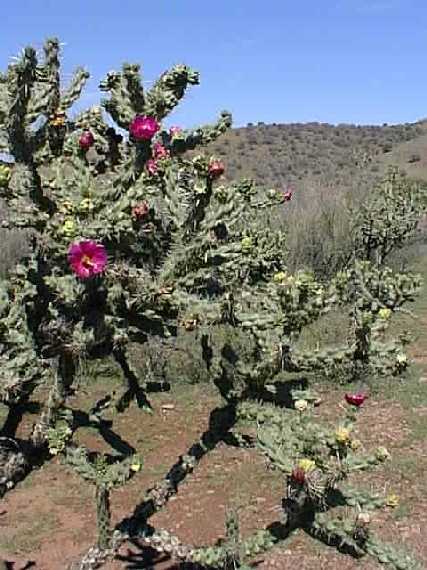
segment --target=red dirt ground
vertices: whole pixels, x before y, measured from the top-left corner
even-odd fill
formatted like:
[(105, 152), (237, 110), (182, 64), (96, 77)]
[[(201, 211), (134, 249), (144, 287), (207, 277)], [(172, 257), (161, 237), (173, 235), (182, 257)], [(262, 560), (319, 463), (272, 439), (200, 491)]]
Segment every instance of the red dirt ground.
[[(68, 468), (55, 459), (30, 475), (0, 502), (0, 557), (10, 562), (11, 569), (63, 570), (93, 543), (95, 538), (95, 517), (92, 489)], [(231, 448), (221, 444), (202, 460), (198, 468), (180, 487), (178, 495), (172, 498), (165, 509), (150, 520), (158, 528), (165, 528), (177, 534), (183, 542), (197, 545), (214, 543), (224, 532), (225, 513), (229, 507), (239, 508), (242, 530), (244, 534), (278, 520), (282, 481), (276, 472), (266, 469), (266, 463), (260, 454), (252, 450)], [(372, 397), (362, 411), (360, 437), (368, 448), (383, 444), (392, 452), (393, 460), (384, 471), (379, 470), (369, 480), (373, 488), (397, 493), (401, 498), (401, 506), (394, 510), (384, 511), (377, 515), (374, 524), (380, 536), (395, 543), (405, 543), (427, 565), (427, 493), (425, 475), (427, 468), (427, 440), (413, 438), (407, 409), (397, 402)], [(125, 487), (113, 492), (112, 507), (114, 522), (131, 513), (147, 488), (160, 479), (206, 428), (209, 412), (219, 401), (216, 395), (205, 386), (181, 387), (177, 394), (161, 394), (154, 397), (155, 415), (147, 415), (132, 407), (129, 413), (116, 417), (115, 430), (144, 454), (146, 463), (140, 473)], [(367, 558), (361, 561), (344, 556), (298, 532), (283, 545), (274, 549), (259, 560), (258, 570), (297, 568), (309, 570), (333, 569), (346, 570), (374, 570), (381, 566)], [(138, 569), (177, 570), (186, 567), (166, 558), (151, 559), (148, 551), (130, 543), (122, 549), (117, 560), (106, 565), (106, 570)], [(332, 393), (321, 394), (323, 401), (317, 412), (324, 417), (336, 415), (342, 392)], [(79, 438), (92, 449), (110, 450), (94, 430), (86, 430)], [(419, 407), (410, 412), (422, 421), (427, 415), (427, 408)], [(162, 410), (163, 404), (174, 404), (174, 409)], [(31, 424), (32, 418), (27, 416), (24, 428)], [(418, 357), (421, 362), (426, 356), (419, 352)], [(158, 420), (159, 413), (162, 419), (160, 432)], [(419, 382), (427, 382), (424, 375)]]

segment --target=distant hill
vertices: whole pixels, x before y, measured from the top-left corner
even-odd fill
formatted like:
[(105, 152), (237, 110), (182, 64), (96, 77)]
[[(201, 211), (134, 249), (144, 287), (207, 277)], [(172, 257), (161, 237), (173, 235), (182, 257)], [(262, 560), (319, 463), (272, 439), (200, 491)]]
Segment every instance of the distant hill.
[(229, 179), (249, 177), (264, 185), (275, 187), (290, 185), (299, 186), (310, 180), (316, 180), (342, 186), (353, 185), (358, 178), (362, 184), (369, 183), (379, 175), (387, 164), (396, 164), (406, 170), (410, 174), (427, 180), (427, 120), (415, 123), (398, 125), (369, 126), (341, 125), (336, 126), (320, 123), (294, 124), (258, 124), (232, 130), (210, 146), (209, 150), (223, 158), (227, 167), (227, 174)]
[[(299, 124), (258, 124), (232, 130), (210, 146), (208, 150), (222, 158), (226, 167), (226, 175), (229, 180), (252, 178), (264, 187), (282, 189), (291, 186), (295, 191), (293, 200), (284, 204), (274, 217), (261, 223), (283, 225), (287, 232), (287, 262), (291, 269), (306, 267), (312, 268), (321, 276), (331, 275), (342, 266), (352, 249), (351, 229), (352, 211), (357, 211), (359, 204), (367, 199), (370, 192), (389, 165), (396, 165), (413, 177), (427, 182), (427, 120), (411, 124), (374, 126), (334, 125), (317, 123)], [(427, 239), (424, 230), (420, 235), (423, 240)]]

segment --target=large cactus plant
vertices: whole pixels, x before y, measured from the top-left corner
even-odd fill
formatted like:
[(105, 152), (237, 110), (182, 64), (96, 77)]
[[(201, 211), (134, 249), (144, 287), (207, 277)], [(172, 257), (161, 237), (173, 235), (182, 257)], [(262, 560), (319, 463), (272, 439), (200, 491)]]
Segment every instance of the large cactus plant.
[(0, 77), (1, 150), (11, 156), (13, 164), (3, 167), (2, 195), (9, 206), (9, 216), (4, 225), (28, 230), (32, 253), (15, 268), (2, 292), (2, 363), (0, 399), (11, 405), (26, 399), (37, 384), (50, 381), (52, 388), (48, 407), (42, 419), (46, 426), (55, 421), (55, 411), (63, 404), (81, 361), (113, 355), (122, 367), (128, 382), (125, 395), (117, 404), (121, 408), (135, 395), (140, 404), (148, 404), (127, 356), (129, 342), (145, 342), (150, 335), (169, 337), (181, 323), (189, 328), (203, 317), (222, 318), (220, 301), (235, 282), (260, 278), (271, 269), (268, 263), (254, 267), (245, 250), (244, 217), (248, 218), (251, 205), (257, 208), (280, 203), (279, 195), (260, 202), (248, 183), (222, 188), (216, 182), (223, 168), (220, 162), (198, 155), (186, 156), (186, 152), (213, 140), (230, 126), (231, 116), (224, 112), (216, 125), (193, 130), (164, 129), (161, 122), (183, 96), (188, 85), (198, 84), (198, 74), (182, 64), (165, 73), (148, 93), (143, 90), (138, 66), (124, 65), (121, 73), (110, 73), (100, 87), (110, 95), (102, 104), (117, 126), (129, 132), (123, 139), (109, 126), (100, 108), (92, 108), (71, 120), (66, 113), (78, 97), (89, 74), (78, 69), (69, 88), (63, 91), (60, 84), (58, 40), (47, 40), (41, 62), (31, 47)]
[[(319, 284), (309, 272), (287, 275), (285, 233), (268, 225), (268, 211), (290, 200), (288, 195), (273, 191), (264, 192), (246, 181), (225, 186), (218, 181), (225, 168), (221, 162), (199, 151), (231, 126), (230, 114), (223, 112), (215, 125), (194, 129), (165, 128), (164, 120), (183, 97), (188, 86), (198, 84), (198, 73), (181, 64), (164, 73), (149, 91), (144, 90), (138, 65), (124, 64), (121, 71), (109, 73), (99, 87), (108, 97), (98, 106), (73, 116), (71, 108), (78, 99), (89, 74), (82, 69), (77, 70), (68, 89), (61, 86), (58, 40), (47, 40), (42, 57), (28, 47), (0, 78), (0, 151), (10, 158), (0, 171), (0, 193), (8, 205), (8, 216), (2, 225), (27, 231), (30, 252), (14, 269), (0, 290), (0, 401), (10, 407), (7, 425), (37, 389), (44, 398), (44, 408), (29, 437), (33, 453), (45, 457), (58, 454), (96, 487), (98, 542), (74, 568), (96, 568), (130, 536), (149, 538), (147, 518), (164, 505), (203, 454), (213, 447), (238, 419), (241, 402), (256, 396), (282, 372), (328, 373), (338, 365), (351, 368), (351, 376), (405, 368), (399, 344), (379, 342), (389, 314), (411, 299), (418, 285), (417, 277), (395, 274), (368, 256), (347, 266), (331, 283)], [(114, 530), (110, 528), (109, 491), (139, 470), (140, 461), (130, 457), (111, 462), (72, 443), (80, 419), (68, 402), (86, 361), (113, 357), (123, 372), (124, 388), (120, 394), (112, 393), (93, 405), (91, 416), (96, 425), (105, 406), (113, 406), (122, 413), (134, 399), (142, 409), (150, 408), (147, 379), (140, 378), (132, 360), (130, 347), (154, 339), (169, 339), (181, 331), (199, 329), (203, 355), (210, 375), (225, 399), (229, 418), (210, 433), (172, 468), (165, 480), (151, 489), (131, 517)], [(354, 322), (354, 335), (349, 345), (320, 352), (299, 352), (294, 345), (303, 329), (339, 303), (348, 306)], [(274, 544), (269, 534), (262, 532), (242, 548), (228, 545), (226, 550), (190, 551), (172, 540), (181, 557), (215, 566), (233, 563)], [(5, 490), (31, 466), (19, 454), (18, 471), (1, 482)], [(272, 439), (258, 438), (271, 457), (276, 457), (279, 434)], [(241, 354), (234, 344), (235, 333), (246, 336), (247, 346)], [(150, 540), (162, 549), (165, 541), (154, 533)], [(14, 439), (2, 439), (10, 453), (14, 452)], [(233, 340), (224, 343), (224, 330)], [(221, 327), (222, 341), (214, 340)]]

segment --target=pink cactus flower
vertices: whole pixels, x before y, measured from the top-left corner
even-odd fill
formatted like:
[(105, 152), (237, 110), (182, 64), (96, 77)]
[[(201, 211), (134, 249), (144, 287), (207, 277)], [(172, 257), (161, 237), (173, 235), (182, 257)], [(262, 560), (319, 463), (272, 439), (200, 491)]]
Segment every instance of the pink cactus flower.
[(156, 142), (158, 143), (154, 143), (153, 148), (153, 158), (156, 159), (161, 159), (166, 158), (170, 156), (170, 152), (160, 143)]
[(84, 151), (88, 151), (93, 145), (95, 141), (93, 134), (89, 131), (84, 131), (80, 137), (79, 140), (79, 144), (80, 148)]
[(213, 180), (218, 178), (224, 173), (225, 169), (224, 164), (219, 160), (211, 160), (211, 161), (208, 168), (208, 172), (210, 176)]
[(160, 125), (154, 117), (137, 115), (130, 124), (129, 129), (130, 134), (136, 141), (147, 140), (151, 140), (158, 131), (160, 129)]
[(350, 394), (349, 393), (345, 394), (345, 399), (347, 403), (354, 406), (359, 407), (363, 404), (367, 397), (368, 396), (364, 393), (358, 392), (360, 393), (356, 393)]
[(291, 477), (293, 481), (300, 485), (303, 485), (306, 479), (306, 474), (304, 470), (301, 468), (297, 467), (292, 470)]
[(107, 263), (107, 254), (104, 246), (92, 240), (84, 240), (72, 244), (68, 251), (68, 261), (74, 273), (82, 279), (86, 279), (103, 272)]
[(148, 172), (150, 175), (154, 175), (156, 174), (158, 170), (157, 161), (154, 159), (149, 159), (146, 163), (146, 168)]
[(132, 215), (135, 219), (140, 220), (142, 219), (148, 214), (149, 210), (149, 206), (147, 202), (143, 201), (142, 203), (137, 205), (132, 208)]
[(169, 128), (169, 133), (171, 137), (174, 137), (174, 135), (180, 134), (182, 131), (181, 127), (177, 126), (173, 126)]
[(289, 188), (282, 192), (282, 197), (285, 202), (291, 201), (294, 192), (293, 189)]

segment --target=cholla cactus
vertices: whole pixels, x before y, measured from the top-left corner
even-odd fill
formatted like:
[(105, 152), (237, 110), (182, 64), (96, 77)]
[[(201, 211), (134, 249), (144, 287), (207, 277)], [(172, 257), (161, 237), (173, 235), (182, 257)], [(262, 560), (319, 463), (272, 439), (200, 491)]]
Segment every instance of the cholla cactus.
[(378, 265), (383, 265), (392, 252), (406, 244), (408, 239), (412, 238), (419, 223), (426, 209), (426, 197), (425, 188), (417, 182), (412, 182), (396, 168), (390, 167), (385, 177), (374, 194), (366, 203), (361, 204), (354, 216), (355, 247), (358, 258), (375, 262)]
[[(406, 304), (413, 301), (420, 288), (421, 282), (419, 276), (408, 273), (398, 273), (387, 267), (378, 267), (366, 261), (355, 260), (348, 269), (341, 272), (328, 283), (319, 283), (310, 272), (298, 272), (293, 275), (278, 271), (269, 282), (258, 282), (255, 286), (243, 287), (239, 295), (235, 295), (232, 300), (232, 321), (229, 326), (229, 333), (221, 344), (215, 336), (211, 342), (211, 351), (205, 351), (213, 378), (224, 396), (232, 400), (244, 396), (257, 397), (263, 394), (265, 387), (287, 379), (286, 375), (298, 373), (321, 374), (325, 377), (343, 376), (344, 381), (360, 381), (380, 376), (401, 374), (408, 367), (408, 360), (403, 349), (407, 339), (403, 336), (392, 340), (385, 335), (392, 317)], [(349, 313), (349, 335), (342, 345), (302, 350), (298, 342), (303, 329), (336, 308)], [(244, 349), (240, 340), (242, 332), (244, 336)]]
[[(45, 382), (50, 388), (44, 411), (35, 426), (31, 439), (36, 451), (49, 447), (96, 487), (98, 543), (77, 566), (80, 570), (98, 567), (128, 536), (147, 535), (147, 519), (175, 493), (178, 484), (195, 466), (201, 454), (195, 452), (182, 457), (163, 482), (149, 491), (146, 503), (113, 532), (110, 525), (109, 494), (112, 487), (125, 482), (141, 465), (130, 456), (117, 463), (73, 445), (78, 416), (66, 405), (84, 361), (113, 357), (122, 369), (125, 385), (121, 394), (110, 394), (92, 406), (94, 421), (102, 421), (101, 410), (110, 405), (123, 412), (134, 398), (141, 408), (149, 408), (146, 378), (140, 379), (131, 358), (130, 344), (174, 337), (178, 330), (201, 330), (202, 351), (211, 377), (228, 403), (233, 422), (237, 414), (254, 413), (260, 425), (264, 416), (273, 419), (270, 426), (259, 431), (259, 444), (273, 462), (287, 474), (289, 484), (284, 509), (288, 527), (301, 525), (301, 513), (317, 514), (330, 509), (337, 486), (352, 471), (382, 462), (385, 453), (364, 457), (353, 456), (350, 420), (333, 433), (303, 419), (313, 400), (308, 393), (293, 394), (298, 403), (290, 419), (265, 406), (254, 412), (250, 403), (239, 405), (283, 374), (305, 371), (327, 373), (337, 365), (348, 366), (355, 375), (384, 368), (391, 355), (404, 368), (399, 345), (379, 342), (390, 314), (412, 298), (419, 284), (415, 277), (394, 274), (382, 266), (388, 247), (372, 262), (370, 253), (327, 283), (320, 283), (308, 272), (287, 275), (285, 233), (268, 225), (268, 211), (290, 198), (276, 191), (265, 193), (248, 181), (223, 186), (218, 182), (225, 165), (200, 150), (230, 128), (231, 116), (223, 111), (215, 125), (187, 130), (165, 128), (163, 121), (181, 100), (188, 86), (198, 84), (198, 73), (181, 64), (164, 73), (148, 92), (143, 87), (138, 65), (125, 64), (120, 72), (110, 72), (100, 86), (107, 96), (101, 108), (93, 107), (72, 118), (68, 112), (79, 96), (89, 75), (79, 68), (68, 89), (61, 88), (58, 40), (47, 40), (41, 61), (33, 48), (26, 48), (19, 59), (0, 78), (0, 151), (10, 155), (11, 161), (0, 170), (0, 191), (10, 210), (4, 226), (27, 230), (31, 249), (0, 290), (0, 400), (11, 407), (28, 400), (35, 388)], [(262, 532), (243, 542), (235, 531), (230, 544), (206, 549), (189, 549), (164, 534), (153, 534), (153, 543), (185, 559), (218, 567), (242, 562), (275, 543), (270, 532)], [(295, 348), (301, 331), (335, 306), (350, 304), (354, 323), (354, 338), (344, 347), (307, 353)], [(355, 530), (352, 540), (367, 552), (379, 548), (363, 528)], [(322, 519), (314, 517), (312, 531), (323, 532)], [(229, 338), (218, 343), (214, 338), (220, 328)], [(204, 453), (215, 445), (205, 439), (200, 445)], [(236, 346), (243, 335), (251, 340), (244, 346)], [(367, 508), (370, 500), (357, 498)]]
[[(257, 404), (246, 404), (239, 407), (239, 418), (258, 424), (258, 445), (275, 467), (283, 472), (285, 477), (285, 495), (283, 501), (283, 523), (288, 532), (301, 527), (308, 533), (338, 547), (345, 546), (349, 552), (358, 557), (368, 554), (396, 569), (420, 568), (417, 562), (410, 556), (381, 543), (373, 536), (370, 511), (378, 509), (396, 506), (396, 499), (351, 487), (348, 482), (353, 473), (374, 468), (388, 460), (391, 456), (383, 446), (368, 455), (353, 435), (358, 410), (363, 403), (363, 397), (347, 394), (346, 399), (348, 406), (346, 414), (341, 423), (331, 429), (316, 421), (308, 409), (302, 414), (295, 410), (288, 410)], [(346, 506), (346, 516), (334, 517), (334, 509)]]
[[(52, 455), (62, 455), (96, 486), (99, 529), (96, 551), (102, 559), (111, 543), (108, 491), (113, 467), (107, 469), (107, 480), (99, 479), (101, 472), (92, 465), (90, 452), (76, 451), (72, 442), (74, 430), (78, 428), (77, 414), (67, 407), (67, 399), (76, 387), (75, 379), (85, 361), (113, 356), (122, 369), (125, 383), (122, 394), (109, 394), (101, 401), (123, 412), (134, 398), (142, 409), (149, 407), (145, 378), (139, 378), (130, 357), (130, 343), (144, 343), (151, 338), (171, 338), (179, 328), (187, 330), (230, 321), (232, 314), (231, 292), (242, 285), (269, 279), (273, 273), (283, 270), (284, 235), (254, 229), (259, 214), (283, 203), (280, 193), (265, 194), (248, 182), (223, 186), (218, 182), (225, 165), (199, 150), (222, 134), (231, 124), (231, 116), (224, 111), (215, 125), (188, 130), (166, 129), (161, 122), (185, 94), (187, 87), (198, 83), (198, 74), (182, 64), (163, 74), (149, 91), (144, 90), (137, 65), (125, 64), (120, 72), (109, 73), (100, 86), (107, 96), (101, 108), (93, 107), (71, 119), (69, 110), (79, 97), (89, 74), (78, 69), (67, 90), (60, 85), (59, 42), (55, 39), (46, 41), (42, 60), (33, 48), (27, 48), (0, 78), (0, 151), (9, 154), (11, 164), (1, 167), (1, 195), (10, 209), (3, 226), (28, 231), (30, 251), (2, 285), (0, 301), (0, 400), (12, 408), (28, 400), (35, 388), (45, 383), (50, 387), (43, 411), (30, 437), (36, 452), (49, 448)], [(92, 406), (98, 422), (102, 403)], [(109, 114), (116, 127), (106, 122), (105, 111)], [(117, 127), (128, 132), (123, 137), (116, 132)], [(190, 456), (185, 469), (194, 463)]]
[[(216, 338), (212, 341), (211, 351), (205, 351), (209, 358), (208, 364), (222, 394), (232, 399), (243, 395), (260, 396), (264, 387), (281, 380), (289, 373), (317, 374), (346, 381), (361, 381), (381, 376), (402, 374), (410, 363), (403, 349), (408, 340), (404, 334), (397, 338), (391, 338), (386, 334), (391, 320), (415, 298), (422, 284), (420, 277), (409, 272), (399, 272), (384, 264), (389, 256), (410, 240), (425, 211), (426, 195), (424, 186), (410, 181), (394, 169), (390, 169), (382, 183), (373, 191), (370, 199), (355, 216), (353, 227), (354, 254), (345, 267), (327, 282), (319, 282), (310, 272), (300, 271), (292, 275), (281, 269), (266, 279), (244, 286), (232, 299), (231, 331), (221, 346)], [(342, 345), (306, 350), (299, 349), (298, 340), (303, 329), (332, 310), (346, 311), (349, 316), (349, 328), (346, 341)], [(253, 237), (245, 237), (245, 251), (257, 250)], [(245, 336), (245, 351), (239, 343), (241, 330)], [(247, 337), (252, 340), (248, 349)]]
[(9, 225), (30, 231), (31, 253), (12, 273), (2, 293), (0, 328), (2, 337), (0, 399), (10, 405), (26, 399), (40, 382), (50, 382), (52, 387), (48, 405), (36, 429), (35, 442), (43, 441), (43, 433), (54, 426), (60, 408), (64, 406), (81, 361), (113, 355), (123, 370), (128, 385), (114, 404), (122, 411), (134, 397), (143, 408), (149, 404), (127, 355), (130, 342), (144, 343), (150, 336), (169, 337), (182, 324), (187, 330), (203, 322), (224, 320), (222, 297), (239, 282), (255, 280), (280, 267), (279, 246), (266, 236), (260, 237), (260, 248), (248, 247), (246, 234), (252, 211), (280, 204), (280, 195), (263, 197), (246, 182), (226, 188), (216, 184), (223, 166), (201, 153), (188, 158), (185, 153), (215, 139), (231, 125), (230, 115), (224, 111), (215, 125), (192, 130), (168, 131), (161, 122), (183, 96), (188, 85), (198, 84), (198, 74), (182, 64), (165, 73), (148, 93), (143, 90), (138, 66), (125, 64), (121, 72), (109, 74), (100, 86), (109, 96), (102, 105), (119, 127), (128, 131), (128, 137), (121, 138), (106, 122), (100, 108), (89, 109), (72, 120), (66, 112), (77, 99), (89, 74), (78, 69), (68, 89), (61, 89), (59, 69), (59, 43), (55, 39), (46, 41), (44, 59), (40, 62), (34, 49), (28, 48), (0, 79), (0, 131), (3, 151), (12, 155), (11, 167), (2, 167), (2, 194), (9, 206)]
[(241, 538), (237, 514), (232, 511), (226, 518), (226, 536), (215, 545), (197, 548), (183, 543), (168, 531), (142, 527), (132, 535), (158, 551), (166, 553), (182, 561), (200, 564), (220, 570), (231, 568), (251, 568), (249, 564), (255, 557), (287, 539), (295, 529), (301, 529), (313, 537), (347, 552), (357, 558), (368, 555), (397, 570), (414, 569), (421, 570), (421, 566), (414, 557), (404, 551), (383, 543), (375, 536), (372, 512), (378, 509), (393, 508), (398, 503), (395, 496), (383, 496), (379, 493), (357, 488), (351, 485), (352, 475), (363, 470), (367, 471), (379, 466), (390, 459), (390, 454), (382, 445), (368, 454), (354, 435), (359, 408), (366, 402), (361, 394), (346, 394), (347, 407), (344, 417), (336, 426), (324, 426), (310, 413), (310, 405), (302, 411), (285, 409), (263, 403), (243, 402), (236, 408), (239, 419), (257, 426), (257, 445), (273, 466), (284, 474), (284, 494), (281, 507), (283, 520), (246, 538)]
[(131, 477), (140, 471), (142, 464), (142, 459), (136, 455), (128, 457), (120, 461), (109, 461), (107, 457), (96, 453), (91, 453), (81, 447), (69, 446), (63, 449), (63, 455), (65, 463), (69, 465), (84, 479), (88, 481), (95, 486), (96, 492), (96, 505), (98, 536), (97, 547), (101, 553), (108, 549), (111, 545), (112, 534), (111, 525), (110, 500), (110, 492), (113, 488), (124, 485)]

